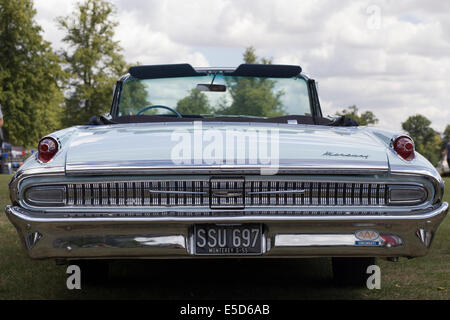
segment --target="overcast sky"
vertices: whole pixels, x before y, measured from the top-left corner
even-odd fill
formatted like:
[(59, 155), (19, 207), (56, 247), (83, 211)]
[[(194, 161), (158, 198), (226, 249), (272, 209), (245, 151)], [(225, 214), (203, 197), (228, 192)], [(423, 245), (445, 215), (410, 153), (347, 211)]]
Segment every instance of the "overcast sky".
[[(238, 66), (242, 61), (242, 54), (245, 48), (251, 45), (255, 47), (259, 56), (271, 57), (275, 63), (299, 64), (307, 75), (317, 80), (319, 84), (319, 93), (324, 114), (332, 114), (345, 107), (355, 104), (363, 111), (371, 109), (380, 120), (378, 126), (394, 130), (401, 130), (401, 122), (411, 115), (420, 113), (432, 120), (432, 127), (441, 132), (450, 121), (450, 16), (450, 1), (434, 0), (336, 1), (252, 0), (177, 0), (114, 0), (117, 10), (116, 18), (119, 22), (115, 36), (123, 48), (126, 61), (144, 64), (179, 63), (187, 62), (195, 66)], [(73, 11), (75, 0), (34, 0), (37, 11), (36, 21), (43, 27), (45, 39), (53, 43), (55, 49), (61, 48), (63, 35), (56, 25), (55, 17), (69, 15)]]

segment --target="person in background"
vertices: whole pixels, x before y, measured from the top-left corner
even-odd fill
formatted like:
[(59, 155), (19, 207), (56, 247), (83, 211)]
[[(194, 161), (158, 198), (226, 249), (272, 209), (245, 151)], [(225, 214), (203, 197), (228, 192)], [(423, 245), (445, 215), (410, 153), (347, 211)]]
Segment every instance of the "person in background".
[(0, 149), (4, 148), (3, 147), (3, 134), (2, 127), (4, 123), (3, 118), (3, 114), (1, 108), (1, 104), (0, 107)]
[(445, 149), (443, 153), (446, 158), (449, 169), (450, 169), (450, 141), (448, 141)]

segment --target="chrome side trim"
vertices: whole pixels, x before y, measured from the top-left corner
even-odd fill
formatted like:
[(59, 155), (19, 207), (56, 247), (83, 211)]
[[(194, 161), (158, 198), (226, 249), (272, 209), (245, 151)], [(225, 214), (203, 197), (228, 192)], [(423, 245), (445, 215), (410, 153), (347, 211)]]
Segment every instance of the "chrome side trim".
[(175, 165), (170, 161), (151, 161), (89, 162), (66, 163), (66, 175), (80, 176), (93, 175), (122, 175), (145, 174), (163, 174), (167, 175), (182, 174), (247, 174), (260, 174), (266, 172), (280, 174), (284, 173), (293, 174), (305, 173), (320, 174), (382, 174), (388, 172), (388, 167), (385, 162), (363, 161), (334, 161), (330, 164), (330, 160), (300, 161), (302, 160), (279, 160), (279, 166), (267, 165), (229, 165), (225, 164), (219, 165)]

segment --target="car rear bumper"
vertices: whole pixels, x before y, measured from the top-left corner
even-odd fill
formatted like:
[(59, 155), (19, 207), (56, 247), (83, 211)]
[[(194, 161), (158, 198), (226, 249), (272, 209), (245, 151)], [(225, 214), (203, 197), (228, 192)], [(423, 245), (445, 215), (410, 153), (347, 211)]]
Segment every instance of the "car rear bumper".
[[(321, 256), (374, 257), (416, 257), (426, 255), (438, 227), (448, 212), (448, 203), (443, 203), (424, 214), (393, 216), (268, 216), (218, 217), (182, 217), (138, 218), (134, 217), (106, 218), (56, 218), (36, 217), (21, 207), (13, 206), (6, 206), (6, 214), (17, 230), (30, 257), (37, 259), (53, 258), (60, 259), (69, 259), (164, 258), (206, 258), (194, 255), (192, 230), (196, 223), (230, 224), (253, 223), (263, 223), (263, 253), (257, 257), (317, 257)], [(355, 234), (362, 229), (376, 231), (381, 237), (377, 244), (361, 244)]]

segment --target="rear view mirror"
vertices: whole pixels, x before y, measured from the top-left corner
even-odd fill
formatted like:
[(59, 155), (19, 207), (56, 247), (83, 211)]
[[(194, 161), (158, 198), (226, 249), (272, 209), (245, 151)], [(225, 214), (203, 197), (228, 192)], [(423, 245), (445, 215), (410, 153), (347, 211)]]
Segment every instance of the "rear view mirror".
[(224, 92), (226, 91), (226, 87), (225, 85), (211, 84), (197, 84), (196, 89), (199, 91), (205, 91), (220, 92)]

